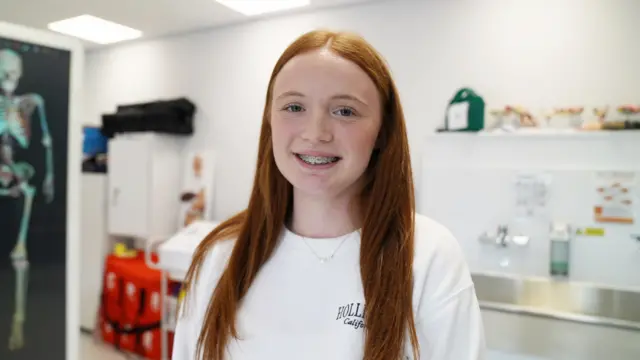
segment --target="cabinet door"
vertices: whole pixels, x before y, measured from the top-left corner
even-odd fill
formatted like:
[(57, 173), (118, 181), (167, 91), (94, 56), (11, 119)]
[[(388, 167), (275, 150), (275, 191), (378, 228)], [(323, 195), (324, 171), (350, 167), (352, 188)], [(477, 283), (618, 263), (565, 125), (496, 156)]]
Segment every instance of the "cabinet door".
[(109, 148), (109, 222), (109, 233), (113, 235), (140, 237), (146, 237), (148, 232), (149, 208), (149, 195), (151, 159), (151, 144), (149, 140), (144, 138), (122, 136), (109, 142)]

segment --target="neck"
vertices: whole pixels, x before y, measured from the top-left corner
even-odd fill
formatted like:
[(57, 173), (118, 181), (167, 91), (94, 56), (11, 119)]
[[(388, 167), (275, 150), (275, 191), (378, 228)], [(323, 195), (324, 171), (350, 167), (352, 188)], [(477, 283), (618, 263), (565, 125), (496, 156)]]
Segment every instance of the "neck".
[(325, 197), (314, 197), (299, 193), (294, 188), (293, 201), (293, 207), (292, 216), (290, 222), (290, 230), (299, 235), (314, 238), (331, 238), (341, 236), (352, 232), (356, 230), (361, 226), (358, 208), (355, 204), (352, 196), (347, 196), (335, 198)]

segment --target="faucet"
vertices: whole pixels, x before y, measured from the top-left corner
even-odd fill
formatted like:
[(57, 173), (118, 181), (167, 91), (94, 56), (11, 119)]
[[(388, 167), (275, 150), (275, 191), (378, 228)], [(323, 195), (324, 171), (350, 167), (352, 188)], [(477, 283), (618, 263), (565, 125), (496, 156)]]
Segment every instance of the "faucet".
[(515, 234), (509, 235), (508, 225), (498, 225), (496, 232), (484, 232), (479, 238), (479, 242), (486, 244), (494, 245), (498, 247), (507, 247), (511, 243), (514, 245), (521, 247), (527, 246), (531, 238), (527, 235), (519, 234)]
[(479, 241), (483, 243), (488, 244), (495, 245), (499, 247), (507, 247), (510, 240), (508, 234), (508, 225), (499, 225), (496, 232), (485, 232), (480, 236)]
[(506, 247), (508, 242), (508, 227), (505, 225), (499, 225), (497, 231), (497, 235), (495, 241), (497, 246), (502, 247)]

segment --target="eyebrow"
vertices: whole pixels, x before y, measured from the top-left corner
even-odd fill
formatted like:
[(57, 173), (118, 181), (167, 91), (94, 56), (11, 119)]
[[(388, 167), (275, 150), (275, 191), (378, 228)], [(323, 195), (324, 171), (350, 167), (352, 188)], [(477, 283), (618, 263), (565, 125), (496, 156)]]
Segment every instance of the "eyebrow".
[(332, 99), (337, 99), (350, 100), (358, 102), (365, 105), (368, 105), (365, 101), (355, 96), (347, 94), (340, 94), (332, 97)]
[[(331, 97), (331, 99), (335, 99), (350, 100), (358, 102), (364, 104), (364, 105), (368, 105), (366, 102), (355, 96), (347, 94), (339, 94)], [(278, 99), (291, 96), (296, 97), (304, 97), (306, 96), (302, 93), (297, 91), (287, 91), (278, 96), (277, 100)]]
[(278, 99), (291, 96), (298, 97), (304, 97), (304, 94), (301, 93), (296, 91), (287, 91), (278, 96), (277, 99)]

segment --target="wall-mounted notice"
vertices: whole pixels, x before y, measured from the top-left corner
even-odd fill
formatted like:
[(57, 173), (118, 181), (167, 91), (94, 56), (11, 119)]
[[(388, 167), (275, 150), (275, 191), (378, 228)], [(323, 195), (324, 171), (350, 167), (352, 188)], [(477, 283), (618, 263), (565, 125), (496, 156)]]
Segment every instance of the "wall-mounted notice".
[(638, 178), (636, 173), (626, 171), (608, 171), (604, 172), (597, 172), (595, 180), (596, 186), (597, 201), (594, 207), (594, 215), (595, 221), (603, 223), (612, 223), (633, 224), (635, 219), (634, 212), (637, 190), (637, 182)]
[(515, 186), (515, 209), (516, 217), (521, 218), (531, 218), (544, 216), (548, 210), (548, 206), (549, 189), (551, 182), (551, 175), (547, 173), (520, 173), (516, 175)]
[(181, 205), (179, 223), (179, 228), (183, 228), (196, 221), (205, 220), (211, 220), (213, 194), (214, 176), (214, 160), (212, 151), (203, 151), (188, 154), (182, 192), (180, 196), (181, 200)]

